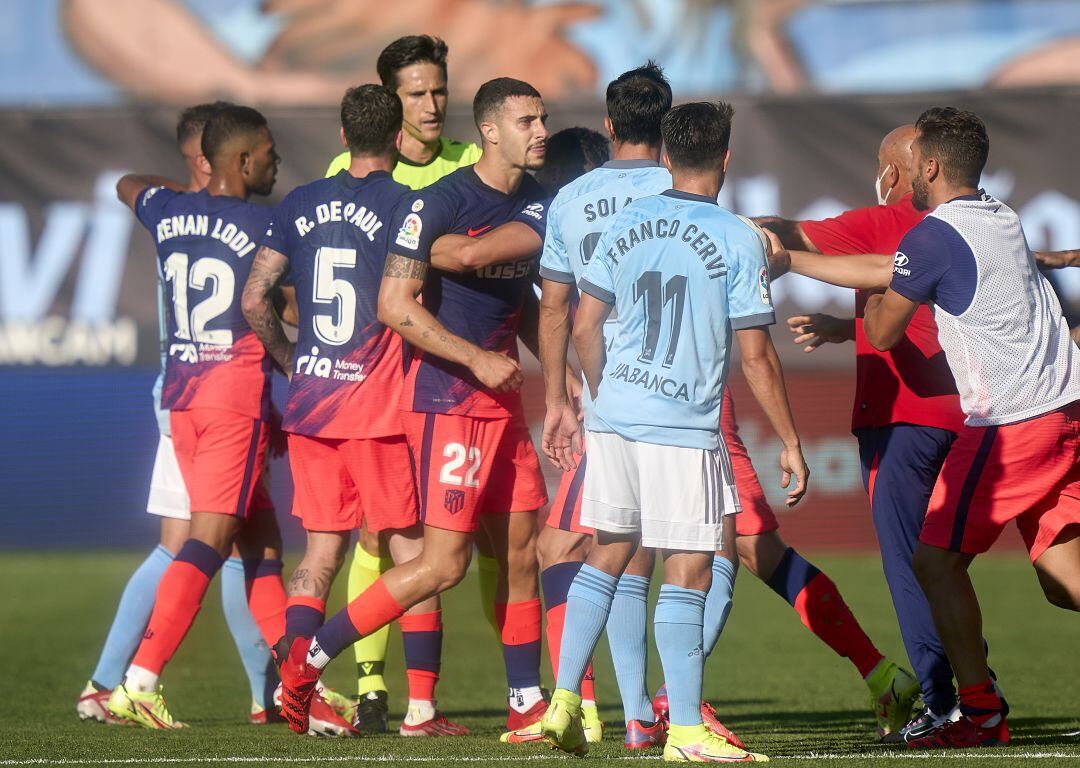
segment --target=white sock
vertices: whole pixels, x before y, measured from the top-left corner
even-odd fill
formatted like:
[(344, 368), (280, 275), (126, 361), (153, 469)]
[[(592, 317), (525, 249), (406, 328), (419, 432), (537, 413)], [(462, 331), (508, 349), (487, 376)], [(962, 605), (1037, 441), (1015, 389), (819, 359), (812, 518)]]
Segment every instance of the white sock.
[(319, 670), (324, 669), (330, 663), (331, 659), (322, 649), (315, 638), (313, 638), (309, 647), (307, 658), (307, 663)]
[(404, 720), (406, 725), (415, 726), (431, 720), (435, 717), (435, 701), (409, 699), (408, 710)]
[(596, 708), (596, 704), (595, 700), (589, 699), (584, 699), (583, 697), (581, 704), (583, 708), (588, 707)]
[(158, 675), (144, 668), (133, 665), (128, 669), (123, 681), (124, 686), (130, 690), (143, 693), (152, 692), (157, 689), (159, 677)]
[(543, 700), (543, 695), (539, 686), (532, 686), (525, 688), (511, 688), (509, 694), (509, 706), (515, 711), (519, 713), (525, 713), (537, 703)]

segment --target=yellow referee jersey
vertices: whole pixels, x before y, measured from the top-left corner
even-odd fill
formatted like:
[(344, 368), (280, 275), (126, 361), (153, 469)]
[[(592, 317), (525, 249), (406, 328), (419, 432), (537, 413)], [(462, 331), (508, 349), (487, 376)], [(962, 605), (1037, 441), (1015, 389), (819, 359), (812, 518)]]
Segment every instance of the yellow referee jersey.
[[(481, 149), (475, 143), (455, 141), (444, 136), (440, 138), (441, 148), (438, 154), (426, 164), (420, 165), (411, 162), (401, 157), (395, 167), (392, 176), (398, 182), (416, 190), (426, 187), (459, 168), (474, 164), (481, 157)], [(350, 166), (350, 154), (346, 151), (334, 158), (326, 172), (327, 177), (335, 175)]]

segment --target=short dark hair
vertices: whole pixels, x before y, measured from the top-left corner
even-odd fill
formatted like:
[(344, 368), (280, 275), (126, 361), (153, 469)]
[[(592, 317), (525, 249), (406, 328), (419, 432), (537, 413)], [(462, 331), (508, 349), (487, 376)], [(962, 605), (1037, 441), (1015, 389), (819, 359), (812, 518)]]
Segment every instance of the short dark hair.
[(592, 129), (581, 127), (572, 127), (554, 133), (547, 139), (545, 162), (543, 168), (537, 171), (537, 180), (552, 193), (592, 169), (601, 166), (610, 159), (610, 143), (604, 135)]
[(387, 85), (366, 84), (347, 89), (341, 103), (340, 117), (347, 144), (352, 155), (383, 155), (393, 147), (396, 137), (402, 126), (402, 102)]
[(731, 105), (724, 102), (694, 102), (673, 107), (663, 118), (661, 127), (663, 141), (672, 167), (694, 169), (714, 167), (728, 150), (734, 109)]
[(201, 142), (202, 152), (212, 166), (226, 145), (236, 137), (252, 135), (267, 127), (267, 120), (261, 113), (251, 107), (232, 105), (223, 108), (207, 122), (203, 130)]
[(206, 124), (210, 119), (224, 108), (234, 106), (230, 102), (222, 101), (216, 101), (211, 103), (205, 103), (191, 106), (183, 110), (180, 115), (176, 127), (177, 143), (181, 144), (202, 132)]
[(509, 77), (501, 77), (489, 81), (480, 86), (473, 100), (473, 110), (474, 120), (477, 127), (499, 110), (507, 99), (515, 97), (522, 97), (541, 98), (540, 93), (529, 83)]
[(934, 107), (923, 112), (916, 122), (916, 140), (924, 154), (934, 157), (941, 165), (944, 178), (951, 183), (969, 186), (977, 186), (989, 154), (989, 140), (985, 125), (975, 113), (951, 107)]
[(606, 93), (607, 113), (611, 121), (615, 138), (623, 142), (656, 146), (661, 143), (661, 119), (671, 109), (672, 99), (671, 88), (660, 66), (650, 60), (642, 66), (624, 73), (609, 84)]
[(378, 75), (383, 85), (394, 91), (398, 88), (397, 74), (400, 70), (418, 63), (431, 63), (440, 67), (445, 78), (447, 71), (446, 63), (448, 48), (445, 42), (440, 38), (428, 35), (412, 35), (399, 38), (384, 48), (378, 58), (376, 66)]

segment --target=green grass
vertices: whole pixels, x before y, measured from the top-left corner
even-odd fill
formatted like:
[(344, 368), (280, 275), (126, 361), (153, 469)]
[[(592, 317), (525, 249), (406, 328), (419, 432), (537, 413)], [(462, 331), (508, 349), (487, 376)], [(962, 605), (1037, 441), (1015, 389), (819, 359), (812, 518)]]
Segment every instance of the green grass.
[[(518, 761), (565, 766), (567, 759), (539, 748), (512, 748), (496, 743), (505, 704), (501, 656), (493, 635), (482, 616), (474, 573), (445, 599), (446, 634), (440, 707), (473, 730), (474, 736), (450, 740), (407, 740), (393, 737), (347, 740), (300, 738), (282, 726), (252, 727), (245, 722), (249, 700), (243, 672), (224, 625), (216, 583), (195, 626), (165, 677), (170, 708), (193, 728), (178, 733), (157, 733), (78, 722), (73, 700), (92, 669), (122, 586), (139, 559), (138, 554), (4, 554), (0, 559), (0, 637), (7, 694), (0, 699), (0, 765), (67, 762), (201, 763), (253, 757), (275, 765), (392, 762), (458, 765)], [(716, 703), (724, 721), (753, 748), (776, 757), (817, 755), (844, 766), (903, 763), (921, 765), (959, 756), (941, 754), (913, 756), (874, 744), (865, 687), (849, 663), (835, 656), (800, 625), (790, 608), (745, 571), (740, 576), (733, 616), (706, 673), (706, 695)], [(987, 556), (977, 561), (974, 572), (983, 603), (993, 662), (1012, 705), (1014, 745), (1007, 750), (986, 750), (960, 760), (964, 764), (1010, 765), (1041, 755), (1036, 765), (1080, 764), (1080, 741), (1059, 735), (1080, 726), (1080, 697), (1076, 695), (1080, 625), (1076, 616), (1050, 607), (1040, 595), (1033, 572), (1022, 556)], [(879, 565), (874, 557), (821, 557), (813, 558), (836, 581), (858, 617), (884, 653), (898, 659), (904, 656)], [(604, 645), (596, 668), (602, 715), (611, 726), (604, 743), (589, 753), (591, 763), (608, 758), (638, 764), (621, 750), (621, 716), (611, 664)], [(397, 635), (392, 637), (389, 671), (395, 715), (400, 717), (405, 690)], [(351, 691), (349, 653), (329, 667), (327, 682), (345, 692)], [(651, 680), (658, 682), (661, 669), (654, 655), (650, 663)]]

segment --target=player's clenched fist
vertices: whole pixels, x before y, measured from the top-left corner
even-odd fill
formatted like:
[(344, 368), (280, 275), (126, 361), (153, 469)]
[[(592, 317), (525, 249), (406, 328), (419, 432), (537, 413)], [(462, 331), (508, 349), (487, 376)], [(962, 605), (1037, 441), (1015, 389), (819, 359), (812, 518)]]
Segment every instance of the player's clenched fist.
[(470, 365), (470, 369), (477, 379), (488, 388), (498, 392), (507, 392), (519, 389), (523, 382), (524, 378), (518, 363), (505, 354), (481, 350), (476, 356)]

